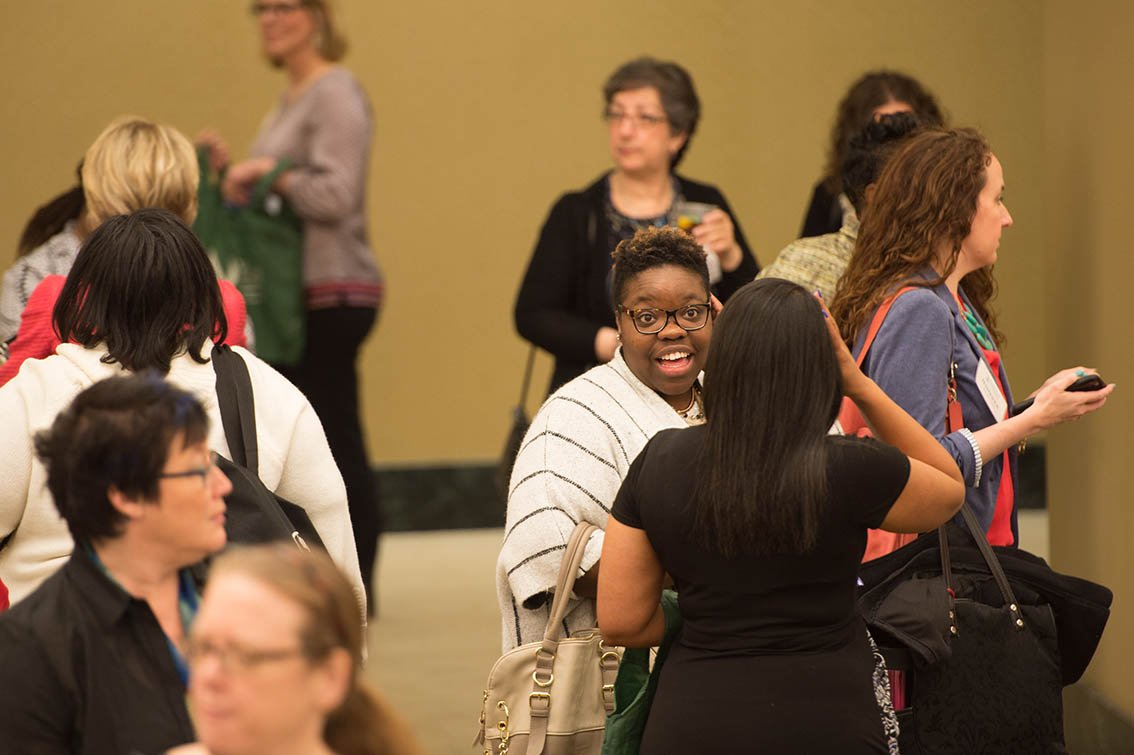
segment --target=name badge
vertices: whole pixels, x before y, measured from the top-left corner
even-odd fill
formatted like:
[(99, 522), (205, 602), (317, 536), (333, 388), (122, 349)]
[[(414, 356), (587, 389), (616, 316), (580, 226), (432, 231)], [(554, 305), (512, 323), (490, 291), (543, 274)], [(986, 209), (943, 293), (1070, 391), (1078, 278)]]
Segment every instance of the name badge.
[(1007, 401), (1002, 393), (990, 368), (984, 360), (980, 360), (976, 372), (976, 384), (983, 398), (993, 417), (998, 421), (1006, 417), (1008, 408)]

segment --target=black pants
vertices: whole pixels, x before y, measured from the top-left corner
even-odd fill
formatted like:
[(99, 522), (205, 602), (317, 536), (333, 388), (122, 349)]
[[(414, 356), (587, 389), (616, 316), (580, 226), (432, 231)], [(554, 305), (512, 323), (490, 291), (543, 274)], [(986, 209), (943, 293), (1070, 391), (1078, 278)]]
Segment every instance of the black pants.
[(344, 480), (361, 573), (366, 592), (368, 609), (373, 616), (375, 611), (372, 582), (382, 524), (377, 487), (366, 449), (359, 416), (358, 379), (356, 364), (359, 349), (377, 320), (377, 310), (373, 308), (340, 306), (308, 311), (305, 352), (299, 364), (276, 368), (303, 392), (314, 408), (324, 428), (330, 449)]

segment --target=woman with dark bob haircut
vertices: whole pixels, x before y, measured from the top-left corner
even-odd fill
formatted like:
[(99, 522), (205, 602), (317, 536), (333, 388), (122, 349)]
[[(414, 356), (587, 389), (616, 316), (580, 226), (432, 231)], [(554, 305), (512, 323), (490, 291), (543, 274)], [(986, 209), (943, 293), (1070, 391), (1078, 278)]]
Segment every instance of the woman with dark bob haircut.
[[(0, 389), (0, 481), (0, 538), (11, 537), (0, 553), (0, 578), (10, 589), (14, 605), (65, 562), (74, 545), (44, 486), (44, 468), (34, 457), (30, 439), (35, 429), (48, 425), (80, 390), (107, 377), (153, 369), (197, 398), (210, 416), (209, 448), (230, 457), (216, 398), (216, 376), (210, 359), (214, 336), (224, 336), (226, 326), (217, 279), (204, 249), (184, 221), (166, 210), (145, 209), (108, 219), (87, 238), (64, 285), (54, 312), (54, 324), (63, 342), (52, 357), (27, 361), (17, 376)], [(351, 577), (361, 601), (362, 590), (343, 483), (314, 410), (298, 389), (247, 350), (237, 347), (232, 350), (247, 363), (254, 395), (260, 479), (274, 493), (306, 509), (329, 553)]]
[(808, 237), (837, 232), (846, 220), (854, 216), (854, 209), (846, 200), (842, 184), (842, 167), (851, 142), (869, 122), (885, 115), (902, 112), (912, 112), (923, 126), (942, 126), (945, 121), (945, 116), (932, 94), (917, 80), (903, 73), (887, 70), (879, 70), (866, 73), (853, 83), (838, 105), (835, 121), (832, 126), (823, 178), (815, 186), (811, 202), (806, 214), (800, 236)]
[[(665, 574), (673, 577), (685, 622), (661, 671), (642, 744), (641, 753), (731, 752), (884, 753), (896, 730), (888, 704), (888, 689), (882, 674), (876, 675), (871, 643), (854, 603), (856, 574), (871, 526), (902, 532), (934, 528), (949, 519), (964, 500), (959, 471), (931, 436), (860, 372), (818, 300), (794, 283), (766, 278), (740, 289), (720, 315), (705, 370), (705, 425), (657, 433), (630, 467), (607, 524), (598, 589), (598, 621), (606, 643), (635, 647), (658, 645), (665, 625), (659, 598)], [(845, 392), (859, 404), (882, 442), (827, 434)]]
[[(1114, 386), (1088, 392), (1066, 392), (1067, 387), (1091, 370), (1079, 366), (1055, 373), (1035, 393), (1031, 408), (1012, 414), (1013, 396), (998, 346), (1004, 342), (992, 304), (997, 289), (993, 271), (1003, 230), (1013, 224), (1004, 202), (1004, 169), (983, 136), (974, 129), (931, 130), (910, 137), (893, 155), (879, 177), (851, 259), (831, 306), (857, 356), (881, 305), (893, 302), (863, 361), (863, 370), (937, 438), (963, 473), (967, 501), (994, 546), (1017, 543), (1017, 445), (1029, 435), (1101, 408)], [(963, 416), (962, 426), (947, 426), (948, 394), (953, 393)]]
[(717, 187), (692, 181), (675, 172), (696, 129), (700, 116), (700, 103), (689, 73), (676, 63), (646, 57), (627, 62), (611, 75), (603, 89), (609, 148), (615, 166), (584, 190), (565, 193), (553, 206), (537, 241), (515, 304), (515, 324), (522, 337), (556, 357), (549, 393), (593, 366), (611, 361), (618, 346), (610, 284), (613, 249), (643, 227), (678, 226), (686, 229), (707, 253), (712, 291), (722, 301), (755, 276), (759, 269), (729, 204)]

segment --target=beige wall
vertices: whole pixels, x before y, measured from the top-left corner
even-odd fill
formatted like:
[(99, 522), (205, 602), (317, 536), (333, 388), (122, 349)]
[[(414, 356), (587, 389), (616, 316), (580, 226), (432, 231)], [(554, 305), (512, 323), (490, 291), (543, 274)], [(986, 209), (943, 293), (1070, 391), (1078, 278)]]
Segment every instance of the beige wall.
[[(486, 460), (499, 453), (526, 352), (511, 323), (511, 304), (540, 223), (558, 193), (585, 185), (608, 166), (599, 90), (604, 77), (622, 60), (644, 52), (680, 60), (694, 73), (704, 105), (704, 120), (683, 167), (690, 176), (718, 184), (730, 199), (762, 263), (796, 235), (812, 184), (818, 175), (835, 101), (863, 69), (886, 65), (907, 70), (928, 82), (959, 123), (980, 124), (1004, 160), (1017, 227), (1003, 244), (1004, 304), (1013, 377), (1022, 387), (1038, 380), (1044, 353), (1029, 310), (1041, 283), (1034, 257), (1040, 243), (1040, 19), (1030, 2), (942, 4), (897, 2), (599, 2), (381, 3), (356, 0), (342, 4), (353, 48), (347, 62), (368, 87), (379, 119), (369, 199), (375, 249), (389, 276), (389, 301), (363, 359), (364, 401), (372, 457), (380, 463)], [(80, 155), (102, 126), (119, 112), (134, 112), (170, 122), (189, 132), (215, 124), (243, 151), (283, 81), (258, 59), (255, 29), (242, 0), (160, 3), (122, 0), (82, 3), (42, 0), (9, 8), (0, 35), (4, 64), (3, 178), (0, 182), (0, 265), (8, 264), (20, 228), (34, 207), (68, 185)], [(551, 361), (542, 358), (532, 405), (538, 405)]]
[(1107, 380), (1118, 384), (1118, 391), (1101, 413), (1049, 434), (1049, 508), (1053, 563), (1058, 569), (1106, 584), (1116, 593), (1111, 621), (1085, 680), (1134, 720), (1134, 610), (1129, 603), (1134, 590), (1134, 508), (1131, 501), (1131, 428), (1134, 418), (1129, 392), (1134, 388), (1134, 351), (1131, 347), (1130, 281), (1134, 278), (1134, 261), (1130, 241), (1130, 181), (1134, 171), (1131, 124), (1134, 120), (1134, 61), (1129, 44), (1134, 27), (1134, 5), (1094, 1), (1072, 5), (1052, 0), (1045, 9), (1044, 194), (1048, 232), (1044, 247), (1048, 276), (1044, 308), (1032, 307), (1046, 325), (1050, 368), (1085, 364), (1097, 367)]
[[(389, 302), (364, 358), (364, 402), (372, 455), (379, 464), (492, 459), (499, 451), (526, 351), (511, 325), (511, 302), (541, 221), (559, 192), (584, 185), (607, 166), (598, 87), (613, 67), (630, 56), (646, 52), (686, 63), (699, 85), (706, 115), (683, 169), (724, 188), (763, 263), (794, 237), (819, 167), (834, 103), (858, 72), (878, 65), (905, 69), (930, 84), (957, 123), (983, 127), (1004, 164), (1015, 228), (1004, 238), (999, 269), (1009, 365), (1017, 392), (1026, 395), (1051, 369), (1084, 360), (1132, 391), (1128, 303), (1132, 273), (1128, 240), (1131, 100), (1131, 6), (1117, 2), (912, 3), (902, 0), (867, 2), (597, 2), (353, 2), (342, 3), (354, 49), (347, 62), (368, 87), (379, 119), (369, 195), (375, 248), (389, 276)], [(242, 151), (283, 82), (258, 59), (254, 27), (241, 0), (63, 2), (41, 0), (7, 7), (0, 33), (4, 116), (0, 121), (0, 266), (8, 263), (20, 228), (33, 208), (69, 184), (77, 160), (101, 127), (116, 114), (130, 111), (173, 123), (191, 134), (207, 124), (221, 128)], [(1130, 678), (1134, 616), (1124, 603), (1133, 576), (1132, 511), (1126, 499), (1131, 410), (1121, 394), (1104, 415), (1051, 434), (1052, 536), (1056, 565), (1112, 585), (1119, 594), (1113, 622), (1088, 679), (1134, 714), (1134, 683)], [(537, 381), (542, 388), (550, 361), (543, 358)]]

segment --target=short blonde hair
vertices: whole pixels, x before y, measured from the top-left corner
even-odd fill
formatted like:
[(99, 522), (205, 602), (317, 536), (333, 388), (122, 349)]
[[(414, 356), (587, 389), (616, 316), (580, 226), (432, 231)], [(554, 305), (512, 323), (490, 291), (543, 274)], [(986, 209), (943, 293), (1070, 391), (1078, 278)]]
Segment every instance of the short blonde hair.
[(174, 128), (134, 116), (121, 116), (107, 126), (86, 152), (81, 171), (81, 179), (85, 200), (83, 224), (88, 233), (110, 218), (144, 208), (165, 209), (177, 215), (188, 224), (192, 224), (196, 217), (199, 170), (195, 151), (188, 139)]

